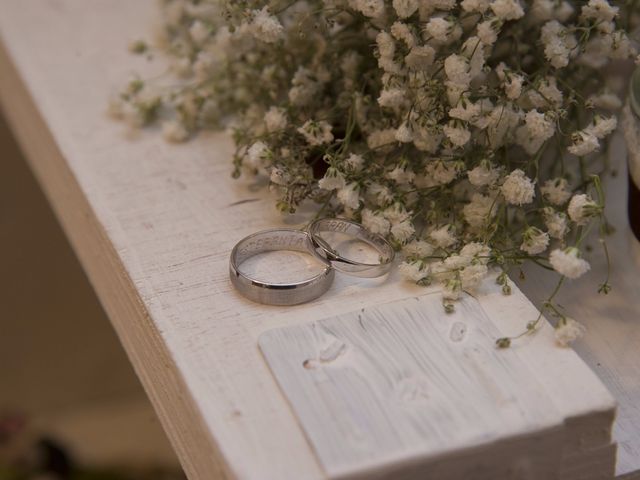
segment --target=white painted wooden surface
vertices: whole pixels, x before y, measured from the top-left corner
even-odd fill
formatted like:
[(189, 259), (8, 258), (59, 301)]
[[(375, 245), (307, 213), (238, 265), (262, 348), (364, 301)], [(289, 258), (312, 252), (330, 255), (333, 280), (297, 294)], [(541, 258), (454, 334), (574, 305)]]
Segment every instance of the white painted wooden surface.
[[(320, 321), (271, 330), (260, 335), (259, 344), (280, 385), (291, 403), (326, 472), (334, 479), (365, 473), (364, 477), (405, 474), (406, 464), (425, 463), (420, 475), (441, 480), (471, 478), (484, 479), (507, 478), (515, 472), (525, 478), (551, 479), (559, 470), (563, 457), (563, 417), (554, 404), (552, 398), (516, 350), (497, 352), (492, 344), (498, 332), (476, 299), (468, 297), (457, 304), (454, 314), (445, 314), (438, 293), (359, 310)], [(481, 448), (493, 442), (534, 434), (541, 440), (537, 449), (530, 440), (511, 447), (510, 456), (494, 448), (470, 459), (450, 453)]]
[[(594, 252), (589, 259), (592, 268), (590, 272), (578, 281), (567, 282), (560, 294), (559, 302), (566, 307), (567, 312), (586, 325), (589, 333), (576, 343), (576, 350), (583, 359), (598, 375), (613, 394), (619, 405), (614, 431), (614, 436), (618, 444), (617, 475), (637, 472), (640, 479), (640, 247), (629, 229), (626, 206), (627, 192), (626, 157), (622, 140), (618, 135), (611, 149), (610, 156), (613, 167), (619, 172), (617, 177), (606, 179), (607, 195), (607, 217), (617, 231), (607, 241), (612, 259), (611, 293), (605, 296), (597, 294), (597, 285), (603, 281), (606, 275), (606, 262), (596, 238), (590, 242)], [(519, 282), (521, 289), (538, 305), (548, 296), (551, 279), (543, 269), (527, 269), (526, 281)]]
[[(325, 476), (293, 413), (256, 346), (259, 335), (272, 328), (300, 324), (430, 292), (401, 282), (393, 275), (382, 285), (340, 276), (328, 294), (315, 303), (289, 308), (266, 307), (249, 303), (232, 289), (227, 277), (228, 255), (236, 240), (257, 230), (286, 223), (299, 224), (306, 218), (282, 219), (274, 210), (267, 193), (248, 184), (229, 180), (232, 146), (226, 135), (203, 135), (186, 146), (166, 145), (155, 132), (130, 140), (105, 114), (106, 92), (115, 91), (132, 72), (149, 75), (163, 69), (161, 61), (151, 66), (146, 60), (128, 55), (126, 44), (147, 31), (156, 6), (152, 0), (4, 0), (0, 5), (0, 97), (8, 118), (105, 307), (190, 478), (313, 479)], [(561, 427), (569, 456), (582, 459), (571, 464), (584, 466), (587, 458), (611, 459), (608, 431), (614, 404), (610, 394), (573, 351), (554, 347), (551, 328), (545, 327), (540, 334), (521, 343), (514, 349), (552, 401), (559, 418), (569, 419)], [(520, 330), (524, 320), (536, 318), (536, 310), (517, 289), (507, 298), (489, 281), (478, 299), (497, 333), (509, 335)], [(508, 443), (492, 445), (508, 456)], [(235, 202), (256, 198), (260, 201), (239, 204)], [(420, 475), (420, 463), (413, 472)]]

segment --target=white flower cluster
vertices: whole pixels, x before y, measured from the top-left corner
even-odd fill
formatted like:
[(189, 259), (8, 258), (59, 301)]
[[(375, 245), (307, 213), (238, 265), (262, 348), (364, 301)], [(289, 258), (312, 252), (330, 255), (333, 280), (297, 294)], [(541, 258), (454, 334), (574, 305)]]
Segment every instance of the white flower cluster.
[[(551, 267), (566, 278), (578, 278), (589, 269), (578, 248), (585, 225), (602, 217), (603, 197), (589, 168), (617, 126), (615, 110), (622, 106), (613, 82), (606, 82), (601, 73), (608, 62), (636, 56), (624, 28), (634, 28), (633, 1), (616, 5), (606, 0), (320, 0), (235, 2), (230, 0), (164, 0), (165, 24), (156, 41), (173, 59), (173, 71), (180, 75), (182, 84), (169, 94), (154, 94), (152, 86), (136, 80), (113, 103), (111, 112), (137, 126), (161, 119), (167, 140), (184, 141), (201, 128), (228, 126), (238, 146), (233, 173), (265, 176), (280, 195), (276, 207), (290, 213), (306, 198), (324, 205), (324, 213), (356, 219), (372, 231), (386, 236), (406, 255), (400, 271), (409, 279), (420, 283), (440, 282), (448, 300), (476, 287), (492, 266), (506, 272), (527, 258)], [(505, 274), (498, 278), (506, 293), (509, 289)]]

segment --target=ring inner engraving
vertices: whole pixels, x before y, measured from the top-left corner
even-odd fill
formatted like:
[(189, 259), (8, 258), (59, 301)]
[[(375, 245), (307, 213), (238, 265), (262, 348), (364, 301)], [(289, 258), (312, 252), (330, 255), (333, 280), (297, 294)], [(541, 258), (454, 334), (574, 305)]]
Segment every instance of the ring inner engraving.
[(244, 275), (258, 281), (276, 285), (295, 283), (307, 280), (321, 274), (328, 267), (310, 252), (310, 245), (308, 236), (302, 232), (283, 231), (269, 231), (249, 237), (239, 243), (236, 252), (236, 264), (239, 271)]

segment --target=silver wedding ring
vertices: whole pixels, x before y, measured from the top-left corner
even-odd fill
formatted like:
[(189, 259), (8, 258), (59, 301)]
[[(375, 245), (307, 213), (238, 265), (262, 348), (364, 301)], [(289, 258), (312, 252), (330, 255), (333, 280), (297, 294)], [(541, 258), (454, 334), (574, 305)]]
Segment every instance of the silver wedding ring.
[[(328, 260), (317, 253), (314, 247), (309, 233), (303, 230), (287, 229), (273, 229), (259, 232), (246, 237), (236, 244), (231, 253), (230, 262), (230, 277), (233, 284), (240, 293), (251, 300), (260, 303), (274, 305), (295, 305), (313, 300), (327, 291), (333, 282), (335, 272)], [(323, 266), (322, 272), (310, 278), (298, 282), (286, 283), (271, 283), (252, 278), (240, 271), (239, 267), (247, 259), (260, 253), (278, 250), (289, 250), (307, 253)]]
[[(273, 305), (296, 305), (316, 299), (329, 289), (335, 277), (335, 270), (358, 277), (372, 278), (381, 276), (387, 273), (391, 267), (394, 256), (394, 250), (384, 237), (370, 232), (358, 223), (342, 219), (321, 219), (313, 222), (307, 230), (283, 229), (266, 230), (248, 236), (238, 242), (231, 252), (229, 268), (231, 282), (242, 295), (255, 302)], [(245, 260), (260, 253), (281, 250), (291, 250), (308, 254), (323, 267), (320, 273), (301, 281), (288, 283), (272, 283), (256, 279), (241, 271), (240, 267)], [(364, 263), (343, 257), (320, 235), (324, 232), (334, 232), (341, 233), (364, 242), (375, 249), (379, 255), (379, 261), (375, 263)]]
[[(363, 226), (350, 220), (326, 218), (314, 221), (309, 227), (309, 232), (315, 246), (322, 249), (336, 270), (354, 276), (366, 278), (375, 278), (386, 274), (391, 268), (395, 253), (392, 247), (386, 239), (380, 235), (370, 232)], [(321, 236), (322, 232), (332, 232), (341, 233), (364, 242), (375, 249), (379, 255), (377, 263), (363, 263), (342, 256)]]

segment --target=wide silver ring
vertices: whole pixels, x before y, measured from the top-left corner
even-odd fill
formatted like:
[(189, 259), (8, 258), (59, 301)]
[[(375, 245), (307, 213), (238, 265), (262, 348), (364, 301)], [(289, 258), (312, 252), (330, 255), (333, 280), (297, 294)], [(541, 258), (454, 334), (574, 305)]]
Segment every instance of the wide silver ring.
[[(331, 263), (336, 270), (354, 276), (365, 278), (374, 278), (386, 274), (390, 270), (395, 254), (394, 250), (390, 243), (382, 236), (369, 231), (359, 223), (344, 219), (323, 218), (313, 222), (308, 229), (315, 247), (323, 250)], [(379, 255), (379, 263), (364, 263), (343, 257), (319, 234), (323, 232), (338, 232), (355, 238), (366, 243), (375, 249)]]
[[(229, 267), (231, 282), (239, 292), (247, 298), (258, 303), (273, 305), (296, 305), (313, 300), (325, 293), (330, 287), (334, 279), (335, 272), (328, 260), (317, 253), (309, 233), (305, 231), (292, 229), (274, 229), (258, 232), (248, 236), (238, 242), (231, 252)], [(322, 272), (310, 278), (298, 282), (288, 283), (271, 283), (255, 279), (241, 272), (239, 267), (247, 259), (259, 253), (279, 250), (290, 250), (305, 253), (311, 256), (324, 267)]]

